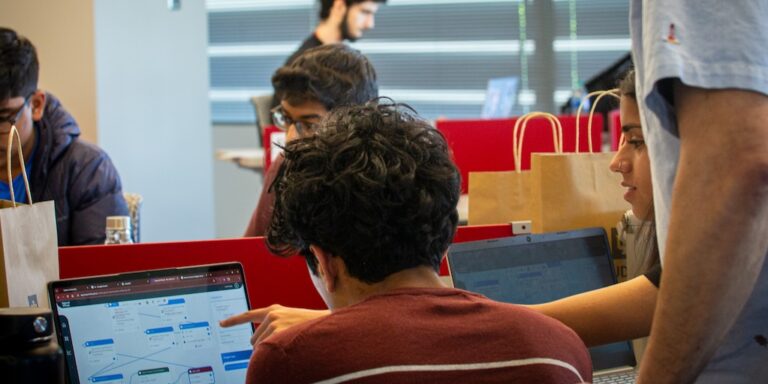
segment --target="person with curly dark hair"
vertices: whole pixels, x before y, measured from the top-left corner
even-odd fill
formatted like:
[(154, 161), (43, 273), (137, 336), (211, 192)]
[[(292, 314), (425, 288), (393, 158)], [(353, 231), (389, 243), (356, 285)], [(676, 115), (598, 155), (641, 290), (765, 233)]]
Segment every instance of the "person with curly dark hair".
[(460, 177), (443, 136), (406, 107), (381, 101), (335, 109), (322, 121), (315, 134), (289, 142), (285, 149), (285, 158), (273, 186), (277, 200), (267, 235), (268, 248), (285, 258), (298, 252), (306, 258), (316, 288), (331, 310), (331, 314), (287, 329), (257, 344), (249, 364), (247, 382), (342, 382), (354, 379), (372, 383), (493, 381), (554, 383), (590, 381), (591, 365), (587, 349), (575, 333), (559, 322), (521, 306), (491, 301), (483, 296), (443, 286), (438, 267), (456, 231), (458, 215), (456, 206), (460, 195)]
[[(291, 64), (281, 68), (274, 74), (272, 81), (280, 105), (272, 109), (272, 119), (276, 126), (286, 131), (286, 140), (290, 141), (298, 137), (311, 135), (320, 119), (332, 109), (338, 106), (362, 104), (378, 96), (378, 89), (376, 72), (367, 58), (358, 51), (343, 44), (332, 44), (309, 49)], [(274, 197), (269, 188), (282, 161), (281, 155), (265, 174), (258, 203), (244, 234), (245, 237), (264, 236), (272, 211)]]

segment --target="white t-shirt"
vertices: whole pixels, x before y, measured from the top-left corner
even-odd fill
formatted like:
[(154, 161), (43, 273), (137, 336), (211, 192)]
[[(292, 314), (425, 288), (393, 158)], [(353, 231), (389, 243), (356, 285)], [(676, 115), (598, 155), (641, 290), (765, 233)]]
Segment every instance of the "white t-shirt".
[[(704, 0), (631, 0), (630, 25), (633, 55), (637, 73), (637, 92), (645, 138), (651, 161), (659, 247), (663, 263), (673, 186), (679, 159), (680, 145), (673, 106), (669, 103), (670, 91), (659, 86), (664, 79), (678, 79), (686, 85), (714, 89), (733, 88), (750, 90), (768, 95), (768, 0), (746, 1)], [(751, 296), (739, 318), (697, 382), (702, 383), (732, 383), (765, 382), (768, 378), (768, 347), (764, 345), (768, 334), (768, 263), (766, 261)]]

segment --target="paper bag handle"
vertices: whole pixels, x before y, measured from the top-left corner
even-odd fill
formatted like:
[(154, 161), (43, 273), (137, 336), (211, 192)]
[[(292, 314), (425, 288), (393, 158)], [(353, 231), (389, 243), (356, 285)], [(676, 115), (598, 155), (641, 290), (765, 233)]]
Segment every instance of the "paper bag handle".
[[(562, 153), (562, 144), (563, 140), (562, 135), (562, 127), (558, 118), (550, 113), (542, 112), (531, 112), (522, 116), (516, 121), (513, 132), (513, 144), (515, 168), (516, 172), (522, 172), (522, 157), (523, 139), (527, 126), (529, 120), (536, 117), (543, 117), (549, 120), (553, 133), (553, 138), (555, 153)], [(518, 137), (518, 131), (519, 133), (519, 140)]]
[(9, 133), (7, 148), (7, 173), (11, 199), (14, 209), (17, 205), (15, 199), (15, 194), (13, 184), (13, 179), (11, 171), (11, 167), (13, 138), (15, 137), (18, 148), (18, 156), (22, 171), (23, 178), (26, 189), (27, 196), (29, 204), (33, 204), (28, 178), (24, 161), (22, 146), (19, 133), (14, 123)]
[(583, 97), (576, 114), (576, 133), (575, 152), (579, 153), (580, 125), (580, 115), (586, 100), (593, 96), (598, 95), (591, 107), (588, 119), (588, 133), (587, 131), (588, 149), (589, 153), (594, 153), (591, 138), (591, 131), (594, 112), (601, 98), (607, 95), (613, 96), (620, 100), (618, 89), (613, 89), (609, 90), (604, 90), (592, 92)]

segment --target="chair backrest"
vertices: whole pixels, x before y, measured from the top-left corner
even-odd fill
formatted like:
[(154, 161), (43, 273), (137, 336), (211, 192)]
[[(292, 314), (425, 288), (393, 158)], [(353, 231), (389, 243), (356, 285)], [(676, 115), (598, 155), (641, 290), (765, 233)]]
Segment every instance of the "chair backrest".
[[(254, 108), (256, 114), (256, 118), (259, 140), (261, 142), (265, 126), (266, 127), (272, 125), (271, 113), (270, 112), (274, 97), (272, 93), (256, 96), (251, 97), (251, 102)], [(261, 144), (263, 146), (263, 141)]]

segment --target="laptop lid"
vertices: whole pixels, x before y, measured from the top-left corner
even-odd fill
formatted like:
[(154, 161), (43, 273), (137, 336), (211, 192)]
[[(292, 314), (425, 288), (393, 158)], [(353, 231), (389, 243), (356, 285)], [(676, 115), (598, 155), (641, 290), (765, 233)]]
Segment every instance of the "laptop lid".
[(250, 341), (254, 326), (247, 324), (224, 329), (218, 326), (218, 320), (249, 310), (249, 305), (242, 267), (239, 262), (191, 267), (167, 269), (54, 281), (48, 284), (49, 291), (59, 343), (64, 350), (69, 383), (243, 383), (252, 349)]
[[(455, 287), (482, 294), (494, 300), (518, 304), (537, 304), (551, 301), (583, 292), (601, 288), (616, 283), (615, 273), (605, 232), (601, 227), (578, 230), (543, 234), (524, 235), (450, 245), (448, 256), (451, 275)], [(636, 365), (635, 358), (629, 341), (589, 348), (594, 370), (601, 370)]]

